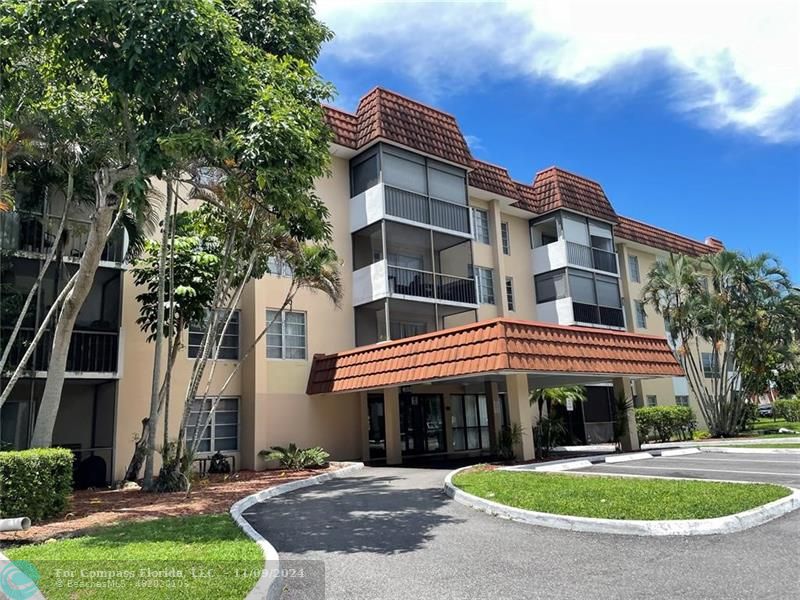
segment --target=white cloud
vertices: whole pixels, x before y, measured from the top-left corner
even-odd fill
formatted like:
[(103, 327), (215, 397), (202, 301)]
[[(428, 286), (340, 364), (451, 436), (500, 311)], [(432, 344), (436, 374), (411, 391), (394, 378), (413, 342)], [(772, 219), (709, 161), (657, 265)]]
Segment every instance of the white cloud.
[(558, 0), (495, 2), (374, 2), (351, 0), (318, 0), (318, 15), (336, 31), (336, 38), (325, 50), (326, 58), (356, 65), (374, 65), (400, 72), (414, 79), (432, 100), (455, 87), (461, 89), (494, 79), (544, 79), (575, 86), (624, 82), (629, 87), (645, 73), (635, 67), (659, 63), (669, 70), (670, 95), (675, 108), (695, 116), (703, 127), (715, 128), (731, 127), (752, 132), (770, 141), (800, 140), (800, 4), (794, 0)]

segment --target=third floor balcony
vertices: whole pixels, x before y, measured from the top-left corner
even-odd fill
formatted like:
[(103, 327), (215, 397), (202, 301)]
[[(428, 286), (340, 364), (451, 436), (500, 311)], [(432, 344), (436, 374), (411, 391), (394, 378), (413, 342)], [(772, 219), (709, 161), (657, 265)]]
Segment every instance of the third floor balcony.
[(532, 256), (534, 275), (570, 266), (618, 275), (619, 271), (617, 255), (614, 248), (611, 225), (569, 213), (557, 213), (545, 219), (531, 223)]

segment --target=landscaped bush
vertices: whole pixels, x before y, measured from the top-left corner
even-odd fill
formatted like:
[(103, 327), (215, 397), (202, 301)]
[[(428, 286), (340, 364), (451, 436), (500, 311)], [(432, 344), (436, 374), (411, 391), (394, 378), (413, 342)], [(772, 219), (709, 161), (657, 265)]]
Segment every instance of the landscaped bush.
[(262, 450), (259, 454), (267, 460), (277, 460), (282, 467), (291, 470), (298, 470), (325, 466), (330, 454), (320, 447), (315, 447), (303, 449), (298, 448), (294, 443), (290, 443), (288, 447), (274, 446), (267, 450)]
[(663, 442), (667, 442), (676, 437), (683, 439), (691, 439), (692, 433), (696, 425), (696, 421), (693, 412), (689, 407), (681, 406), (658, 406), (638, 408), (635, 411), (637, 429), (640, 441), (654, 440)]
[(782, 399), (775, 401), (774, 406), (775, 416), (782, 418), (790, 422), (796, 422), (800, 421), (800, 398), (794, 398), (790, 399)]
[(34, 522), (61, 514), (66, 509), (72, 489), (73, 454), (70, 450), (62, 448), (49, 448), (0, 452), (0, 516), (5, 518), (20, 517), (28, 517)]
[(743, 409), (740, 419), (739, 426), (739, 431), (749, 431), (753, 429), (759, 418), (759, 408), (757, 404), (746, 404)]

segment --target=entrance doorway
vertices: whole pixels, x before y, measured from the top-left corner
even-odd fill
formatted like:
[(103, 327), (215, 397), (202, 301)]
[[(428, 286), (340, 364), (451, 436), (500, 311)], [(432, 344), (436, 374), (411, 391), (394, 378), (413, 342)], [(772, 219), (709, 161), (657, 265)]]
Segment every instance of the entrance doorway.
[(369, 450), (369, 458), (373, 459), (386, 458), (386, 453), (385, 419), (384, 404), (384, 399), (382, 394), (369, 394), (367, 399), (368, 407), (368, 428)]
[(442, 452), (446, 451), (445, 437), (443, 396), (434, 394), (413, 394), (401, 393), (399, 398), (400, 410), (400, 420), (401, 450), (403, 455), (415, 455)]

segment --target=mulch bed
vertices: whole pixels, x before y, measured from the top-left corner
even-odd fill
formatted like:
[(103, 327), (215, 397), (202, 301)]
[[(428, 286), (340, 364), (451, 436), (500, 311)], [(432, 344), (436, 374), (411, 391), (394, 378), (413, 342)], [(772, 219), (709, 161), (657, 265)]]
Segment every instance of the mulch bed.
[(34, 525), (28, 531), (0, 533), (0, 546), (18, 543), (39, 542), (54, 538), (69, 537), (84, 533), (90, 529), (123, 521), (140, 521), (166, 517), (218, 514), (227, 512), (232, 504), (243, 497), (270, 487), (316, 475), (339, 468), (335, 463), (324, 469), (296, 471), (275, 470), (261, 471), (241, 471), (228, 475), (213, 474), (193, 482), (190, 493), (147, 493), (136, 489), (114, 490), (83, 490), (74, 492), (68, 512), (64, 516)]

